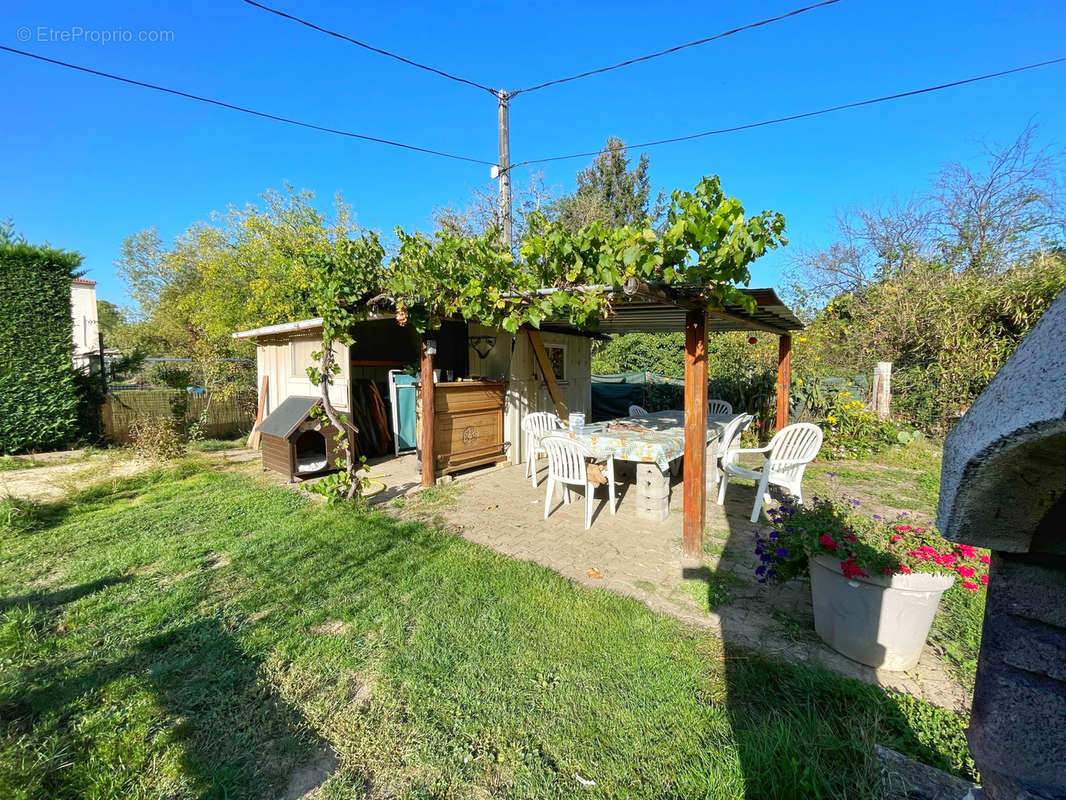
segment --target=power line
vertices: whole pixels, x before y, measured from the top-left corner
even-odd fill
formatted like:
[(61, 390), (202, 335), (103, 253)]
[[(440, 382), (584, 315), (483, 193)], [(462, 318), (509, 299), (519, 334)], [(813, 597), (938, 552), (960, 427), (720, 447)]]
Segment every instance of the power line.
[(328, 127), (276, 115), (145, 82), (132, 79), (57, 60), (22, 50), (0, 45), (0, 50), (101, 77), (140, 87), (146, 88), (264, 118), (309, 129), (447, 158), (457, 160), (491, 166), (493, 162), (454, 154), (381, 138)]
[[(661, 51), (623, 61), (613, 65), (546, 82), (508, 93), (510, 97), (526, 92), (534, 91), (556, 85), (611, 71), (673, 53), (688, 48), (700, 45), (808, 12), (815, 9), (833, 4), (841, 0), (823, 0), (823, 1), (776, 16), (751, 23), (708, 37), (672, 47)], [(248, 3), (253, 0), (243, 0)]]
[[(1066, 62), (1066, 56), (1032, 64), (915, 90), (908, 91), (797, 114), (767, 120), (654, 141), (626, 145), (618, 151), (650, 147), (750, 129), (822, 115), (838, 111), (929, 93), (1056, 64)], [(601, 151), (590, 151), (576, 154), (526, 160), (511, 164), (510, 169), (520, 166), (596, 156)]]
[(304, 19), (265, 5), (254, 0), (241, 0), (247, 4), (283, 18), (293, 21), (317, 31), (348, 42), (376, 53), (392, 58), (408, 65), (434, 73), (442, 77), (496, 94), (496, 90), (475, 81), (452, 74), (425, 64), (417, 62), (397, 54), (374, 46), (334, 30), (323, 27)]

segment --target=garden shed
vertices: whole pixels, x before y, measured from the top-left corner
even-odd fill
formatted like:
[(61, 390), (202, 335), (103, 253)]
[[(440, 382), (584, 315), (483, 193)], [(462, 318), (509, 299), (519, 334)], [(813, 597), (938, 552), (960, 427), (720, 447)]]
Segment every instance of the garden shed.
[[(562, 405), (570, 411), (591, 413), (591, 346), (596, 335), (564, 325), (543, 325), (540, 331), (520, 330), (516, 334), (474, 323), (447, 320), (433, 334), (435, 387), (438, 398), (469, 390), (471, 382), (502, 386), (499, 436), (502, 456), (513, 465), (523, 463), (525, 442), (520, 429), (522, 418), (530, 412), (556, 410)], [(384, 403), (388, 439), (396, 436), (389, 377), (397, 373), (418, 374), (422, 357), (422, 339), (412, 326), (401, 326), (392, 314), (378, 314), (355, 324), (353, 344), (348, 348), (338, 345), (335, 352), (340, 370), (330, 389), (331, 402), (360, 428), (359, 451), (369, 457), (385, 455), (395, 449), (367, 439), (367, 433), (381, 428), (367, 401)], [(314, 365), (313, 353), (322, 348), (322, 319), (315, 318), (236, 332), (234, 338), (254, 341), (264, 420), (269, 418), (289, 397), (318, 397), (319, 389), (307, 379), (307, 368)], [(453, 459), (437, 466), (440, 473), (466, 461)], [(478, 442), (469, 444), (475, 449), (487, 446), (479, 425)], [(544, 378), (544, 363), (550, 372), (551, 384)], [(455, 434), (460, 443), (468, 424)], [(534, 352), (540, 349), (544, 362)]]

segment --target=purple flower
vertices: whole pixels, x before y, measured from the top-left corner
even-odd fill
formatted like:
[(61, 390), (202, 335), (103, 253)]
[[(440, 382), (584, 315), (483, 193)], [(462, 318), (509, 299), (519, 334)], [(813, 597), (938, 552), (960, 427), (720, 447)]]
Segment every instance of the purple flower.
[(773, 557), (768, 554), (764, 553), (759, 556), (760, 560), (763, 564), (770, 562)]
[(882, 519), (881, 515), (875, 514), (871, 517), (875, 520), (880, 520)]
[(769, 533), (769, 537), (771, 540), (775, 540), (780, 537), (779, 536), (779, 532), (775, 531), (773, 531)]
[(771, 569), (767, 571), (766, 577), (770, 579), (774, 578), (776, 575), (776, 571), (772, 569)]
[(837, 477), (837, 473), (833, 472), (829, 472), (828, 475), (828, 477)]
[(766, 572), (766, 565), (761, 565), (755, 568), (755, 574), (759, 576), (763, 576)]
[(776, 556), (779, 558), (786, 558), (789, 554), (789, 549), (782, 547), (776, 550)]
[(786, 532), (791, 533), (794, 531), (794, 527), (790, 526), (789, 526), (785, 528), (785, 530)]
[(860, 501), (856, 499), (854, 499), (851, 501), (853, 505), (857, 507), (861, 505)]

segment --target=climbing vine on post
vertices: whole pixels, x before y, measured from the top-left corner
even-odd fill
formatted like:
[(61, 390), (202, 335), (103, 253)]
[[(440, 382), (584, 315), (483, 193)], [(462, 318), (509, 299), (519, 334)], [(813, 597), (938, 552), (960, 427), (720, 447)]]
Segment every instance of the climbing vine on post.
[(336, 441), (335, 464), (342, 471), (326, 476), (312, 487), (332, 501), (350, 500), (362, 492), (367, 479), (359, 473), (366, 471), (365, 458), (356, 461), (353, 447), (349, 439), (349, 428), (353, 434), (358, 431), (349, 425), (346, 416), (336, 410), (329, 395), (329, 389), (340, 370), (336, 354), (336, 347), (348, 348), (353, 342), (352, 325), (368, 316), (372, 299), (382, 284), (382, 266), (384, 253), (376, 234), (369, 231), (355, 238), (341, 237), (317, 246), (301, 256), (310, 268), (312, 300), (322, 320), (322, 349), (312, 354), (317, 364), (307, 369), (308, 378), (320, 388), (321, 400), (314, 413), (323, 415), (337, 432)]

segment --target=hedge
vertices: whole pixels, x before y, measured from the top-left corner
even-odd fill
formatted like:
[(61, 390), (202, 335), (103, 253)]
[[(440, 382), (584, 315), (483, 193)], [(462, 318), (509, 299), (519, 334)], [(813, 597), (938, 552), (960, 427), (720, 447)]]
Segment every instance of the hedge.
[(18, 242), (0, 242), (0, 454), (53, 449), (67, 445), (77, 433), (78, 397), (72, 358), (71, 282), (82, 261), (81, 254)]

